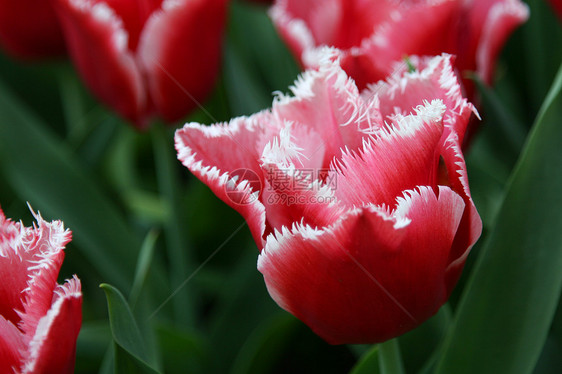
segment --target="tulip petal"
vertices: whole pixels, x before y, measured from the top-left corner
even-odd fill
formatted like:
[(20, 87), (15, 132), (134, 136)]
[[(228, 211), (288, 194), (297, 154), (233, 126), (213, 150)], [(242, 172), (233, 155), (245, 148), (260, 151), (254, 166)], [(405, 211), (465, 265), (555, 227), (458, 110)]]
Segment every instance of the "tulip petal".
[(57, 278), (64, 259), (64, 247), (71, 239), (70, 231), (65, 230), (61, 221), (49, 223), (43, 220), (39, 214), (35, 214), (37, 225), (34, 231), (29, 233), (26, 238), (21, 238), (26, 252), (33, 254), (33, 258), (27, 262), (27, 286), (22, 293), (24, 302), (23, 311), (19, 312), (21, 319), (20, 328), (28, 336), (33, 335), (41, 318), (43, 318), (50, 308), (53, 298), (53, 292), (57, 286)]
[(179, 119), (194, 107), (201, 106), (200, 101), (204, 99), (211, 91), (219, 69), (222, 34), (226, 23), (226, 0), (163, 0), (162, 9), (153, 13), (147, 21), (142, 33), (139, 45), (138, 56), (147, 77), (152, 100), (158, 113), (167, 121), (171, 122)]
[(377, 137), (365, 142), (363, 148), (357, 153), (345, 153), (340, 161), (336, 163), (337, 177), (337, 188), (335, 193), (339, 200), (349, 206), (360, 206), (370, 203), (377, 205), (385, 204), (392, 207), (397, 196), (401, 195), (402, 191), (409, 190), (421, 185), (437, 186), (437, 168), (439, 155), (436, 151), (443, 132), (442, 118), (446, 108), (440, 100), (435, 101), (418, 107), (417, 114), (404, 117), (398, 116), (393, 127), (382, 130)]
[(56, 16), (50, 1), (40, 0), (0, 0), (0, 42), (5, 49), (18, 56), (25, 58), (38, 58), (51, 56), (62, 55), (65, 50), (64, 39)]
[(448, 180), (452, 189), (465, 201), (466, 207), (459, 225), (459, 229), (451, 248), (449, 258), (449, 266), (447, 270), (447, 277), (450, 278), (450, 283), (455, 284), (459, 277), (464, 266), (464, 263), (471, 249), (481, 235), (482, 229), (482, 221), (477, 211), (471, 196), (469, 188), (465, 161), (462, 152), (458, 137), (455, 133), (451, 133), (446, 141), (442, 151), (444, 156), (443, 157), (448, 176)]
[(25, 351), (25, 346), (22, 334), (18, 328), (0, 314), (0, 373), (10, 373), (15, 372), (15, 368), (19, 367), (21, 352)]
[(25, 230), (20, 223), (15, 223), (10, 220), (5, 218), (4, 214), (0, 208), (0, 279), (3, 279), (0, 283), (0, 315), (17, 325), (21, 319), (16, 311), (22, 309), (23, 305), (21, 298), (21, 292), (27, 287), (28, 263), (32, 256), (23, 250), (19, 250), (22, 235)]
[(187, 124), (175, 134), (175, 144), (179, 159), (187, 168), (213, 191), (220, 199), (239, 212), (246, 220), (255, 240), (259, 244), (265, 231), (265, 207), (254, 194), (259, 194), (263, 186), (263, 176), (258, 162), (260, 154), (255, 147), (263, 133), (263, 124), (267, 122), (270, 113), (262, 112), (249, 118), (243, 117), (233, 119), (227, 124), (204, 126), (195, 123)]
[[(61, 221), (45, 222), (39, 214), (33, 213), (38, 223), (33, 228), (26, 228), (19, 224), (15, 224), (0, 215), (0, 223), (5, 231), (9, 232), (10, 240), (3, 243), (10, 247), (0, 249), (0, 275), (4, 280), (0, 288), (0, 295), (5, 302), (0, 303), (0, 313), (14, 323), (19, 323), (25, 334), (35, 330), (36, 321), (44, 315), (51, 305), (53, 291), (56, 285), (57, 276), (64, 257), (63, 248), (71, 239), (70, 231), (65, 230)], [(18, 234), (14, 236), (16, 229)]]
[(398, 112), (405, 115), (410, 113), (425, 101), (440, 100), (444, 103), (447, 109), (444, 116), (445, 132), (454, 131), (458, 134), (464, 134), (471, 113), (477, 114), (475, 107), (464, 98), (461, 87), (453, 66), (454, 56), (443, 54), (439, 56), (428, 58), (420, 58), (416, 56), (410, 56), (410, 61), (417, 71), (407, 72), (404, 64), (400, 63), (386, 81), (381, 81), (372, 85), (361, 94), (367, 101), (370, 97), (378, 96), (380, 101), (380, 108), (383, 119)]
[[(481, 0), (475, 1), (475, 5), (469, 12), (469, 17), (472, 24), (472, 29), (480, 31), (478, 34), (478, 39), (471, 42), (476, 45), (475, 49), (476, 61), (476, 69), (481, 77), (486, 83), (491, 84), (496, 60), (498, 55), (509, 36), (515, 28), (528, 19), (529, 15), (529, 10), (527, 5), (517, 0), (502, 0), (488, 1)], [(459, 50), (461, 57), (466, 51)]]
[(327, 61), (322, 63), (318, 70), (310, 70), (303, 73), (291, 89), (294, 96), (290, 97), (282, 95), (277, 96), (273, 104), (272, 112), (280, 122), (304, 124), (314, 130), (319, 135), (319, 139), (323, 144), (326, 153), (321, 167), (328, 168), (335, 157), (340, 157), (344, 147), (355, 148), (360, 146), (362, 141), (370, 133), (383, 125), (379, 114), (377, 100), (366, 101), (362, 99), (353, 80), (348, 78), (344, 71), (336, 64)]
[(448, 253), (464, 209), (464, 201), (449, 188), (440, 186), (438, 197), (430, 187), (421, 187), (408, 193), (399, 202), (396, 211), (391, 214), (373, 206), (352, 210), (331, 227), (320, 230), (297, 224), (291, 230), (285, 229), (268, 237), (265, 247), (258, 259), (258, 269), (263, 274), (269, 292), (279, 305), (306, 323), (318, 334), (330, 343), (369, 343), (383, 341), (411, 329), (435, 313), (446, 300), (450, 291), (445, 281)]
[(82, 301), (80, 281), (75, 277), (63, 285), (56, 288), (56, 295), (51, 308), (38, 322), (37, 328), (29, 346), (28, 355), (22, 368), (23, 373), (51, 372), (56, 373), (74, 373), (76, 342), (80, 329)]
[(133, 55), (128, 48), (128, 34), (123, 25), (122, 21), (114, 11), (103, 2), (88, 0), (56, 0), (55, 4), (70, 53), (83, 78), (92, 91), (106, 104), (113, 108), (123, 116), (135, 122), (141, 127), (146, 125), (145, 120), (147, 108), (147, 100), (140, 70)]

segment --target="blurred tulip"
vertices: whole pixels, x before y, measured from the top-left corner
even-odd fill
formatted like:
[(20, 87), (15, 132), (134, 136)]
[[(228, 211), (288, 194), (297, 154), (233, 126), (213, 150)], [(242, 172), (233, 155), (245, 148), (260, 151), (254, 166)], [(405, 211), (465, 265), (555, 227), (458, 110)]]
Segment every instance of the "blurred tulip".
[(383, 341), (412, 329), (434, 314), (447, 299), (456, 283), (470, 249), (481, 233), (481, 221), (470, 196), (464, 160), (460, 147), (473, 106), (464, 99), (452, 65), (453, 57), (445, 55), (431, 59), (413, 57), (410, 62), (418, 69), (410, 73), (402, 67), (387, 82), (380, 82), (360, 94), (356, 85), (339, 66), (337, 51), (325, 48), (319, 69), (306, 71), (291, 89), (295, 97), (277, 96), (270, 110), (209, 127), (191, 123), (176, 132), (176, 147), (179, 159), (220, 198), (244, 216), (260, 250), (258, 265), (271, 295), (279, 305), (303, 321), (330, 343), (370, 343)]
[(0, 373), (72, 373), (74, 369), (76, 342), (81, 325), (81, 307), (82, 303), (81, 286), (79, 279), (75, 276), (61, 285), (57, 283), (57, 277), (64, 258), (63, 248), (71, 239), (70, 230), (65, 230), (61, 221), (45, 222), (39, 214), (35, 214), (38, 223), (32, 227), (25, 227), (6, 218), (0, 208), (0, 277), (2, 281), (0, 285)]
[(222, 35), (225, 27), (227, 0), (146, 0), (142, 1), (122, 0), (54, 0), (71, 56), (86, 83), (99, 99), (141, 128), (146, 127), (153, 116), (158, 116), (169, 122), (176, 121), (188, 113), (211, 92), (219, 69)]
[(51, 2), (47, 0), (0, 0), (0, 44), (4, 50), (17, 57), (28, 59), (32, 59), (62, 55), (65, 51), (64, 39), (59, 26), (57, 18), (51, 5)]
[[(382, 0), (277, 0), (270, 12), (271, 18), (285, 41), (305, 68), (313, 67), (318, 63), (315, 52), (319, 46), (332, 46), (341, 50), (342, 67), (357, 83), (360, 88), (384, 78), (392, 71), (395, 62), (407, 55), (433, 55), (448, 53), (456, 55), (456, 67), (462, 75), (467, 71), (476, 71), (483, 81), (491, 83), (493, 70), (497, 56), (510, 33), (528, 17), (528, 7), (519, 0), (440, 0), (404, 1)], [(468, 98), (472, 98), (473, 84), (465, 80)]]

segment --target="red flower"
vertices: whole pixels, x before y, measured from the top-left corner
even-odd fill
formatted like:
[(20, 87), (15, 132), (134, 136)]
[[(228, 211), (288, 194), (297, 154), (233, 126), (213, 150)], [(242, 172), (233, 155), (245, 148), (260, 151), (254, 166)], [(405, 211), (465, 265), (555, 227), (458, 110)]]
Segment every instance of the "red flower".
[(104, 102), (126, 118), (136, 123), (138, 127), (145, 127), (152, 116), (157, 115), (169, 122), (176, 121), (193, 109), (212, 89), (219, 68), (221, 44), (226, 14), (226, 0), (147, 0), (143, 1), (121, 0), (56, 0), (56, 6), (71, 55), (83, 78), (94, 93)]
[(54, 12), (50, 1), (44, 0), (0, 0), (0, 45), (8, 52), (18, 57), (31, 59), (36, 58), (55, 56), (63, 54), (65, 50), (64, 38), (63, 38), (57, 18)]
[(37, 224), (32, 227), (25, 227), (6, 218), (2, 210), (0, 209), (0, 292), (0, 373), (72, 373), (74, 368), (76, 341), (81, 325), (81, 310), (82, 298), (80, 280), (75, 276), (61, 285), (57, 283), (57, 277), (64, 258), (63, 248), (71, 239), (71, 231), (65, 230), (61, 221), (45, 222), (40, 215), (36, 213)]
[[(269, 13), (281, 35), (297, 57), (305, 67), (314, 67), (317, 63), (314, 51), (320, 46), (332, 46), (341, 50), (342, 66), (356, 81), (360, 88), (384, 78), (392, 71), (394, 62), (402, 59), (406, 55), (436, 55), (444, 52), (457, 55), (456, 67), (461, 73), (465, 71), (476, 71), (485, 82), (490, 83), (496, 58), (506, 39), (514, 29), (528, 17), (528, 7), (518, 0), (425, 0), (419, 1), (369, 0), (277, 0)], [(468, 91), (472, 91), (472, 85), (468, 84)]]
[(429, 59), (411, 58), (417, 72), (397, 71), (389, 81), (381, 82), (360, 94), (355, 84), (339, 66), (332, 49), (318, 69), (305, 72), (292, 89), (295, 97), (277, 96), (271, 110), (208, 127), (193, 123), (176, 132), (176, 147), (179, 159), (220, 198), (240, 213), (246, 220), (260, 251), (257, 268), (263, 273), (269, 292), (279, 305), (299, 318), (330, 343), (369, 343), (383, 341), (410, 330), (434, 314), (447, 299), (459, 276), (469, 251), (481, 233), (481, 222), (470, 196), (464, 160), (460, 146), (473, 106), (463, 99), (452, 65), (453, 58), (446, 55)]

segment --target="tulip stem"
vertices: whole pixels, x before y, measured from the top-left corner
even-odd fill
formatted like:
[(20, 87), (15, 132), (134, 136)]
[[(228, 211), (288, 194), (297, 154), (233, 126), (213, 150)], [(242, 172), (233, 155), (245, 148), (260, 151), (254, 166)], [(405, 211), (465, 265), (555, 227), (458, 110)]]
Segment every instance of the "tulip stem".
[(180, 165), (170, 150), (174, 150), (172, 137), (168, 136), (167, 130), (162, 124), (158, 123), (152, 126), (152, 132), (155, 156), (156, 168), (159, 190), (169, 209), (169, 214), (164, 226), (164, 231), (170, 269), (170, 284), (174, 293), (173, 305), (175, 320), (185, 326), (195, 326), (195, 299), (192, 289), (182, 289), (185, 285), (184, 281), (190, 274), (192, 270), (188, 257), (189, 251), (185, 229), (186, 225), (179, 192), (179, 183), (176, 164)]
[(379, 366), (381, 374), (405, 374), (405, 371), (401, 357), (400, 349), (399, 344), (397, 339), (392, 339), (379, 345), (379, 359), (380, 357)]

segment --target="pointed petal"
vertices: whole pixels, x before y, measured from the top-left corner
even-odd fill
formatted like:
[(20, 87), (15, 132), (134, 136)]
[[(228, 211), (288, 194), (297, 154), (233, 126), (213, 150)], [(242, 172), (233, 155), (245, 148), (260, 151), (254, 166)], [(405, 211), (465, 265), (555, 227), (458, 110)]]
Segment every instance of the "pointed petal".
[(20, 223), (15, 223), (10, 220), (5, 218), (4, 214), (0, 208), (0, 279), (3, 279), (0, 283), (0, 315), (15, 324), (19, 323), (20, 318), (16, 311), (22, 309), (23, 303), (21, 296), (22, 291), (27, 287), (28, 265), (32, 255), (25, 252), (21, 247), (21, 238), (25, 230)]
[[(492, 83), (492, 78), (496, 60), (503, 46), (515, 28), (527, 20), (529, 16), (529, 10), (527, 5), (518, 0), (500, 0), (488, 1), (480, 0), (475, 2), (474, 7), (469, 10), (469, 17), (472, 24), (472, 29), (476, 31), (474, 38), (478, 38), (471, 43), (476, 44), (475, 51), (475, 67), (482, 79), (488, 84)], [(460, 58), (464, 57), (461, 50)]]
[(21, 354), (25, 349), (22, 333), (18, 330), (16, 326), (6, 319), (0, 314), (0, 373), (14, 373), (16, 368), (20, 367)]
[(128, 33), (124, 28), (123, 23), (113, 10), (103, 2), (95, 2), (91, 0), (56, 0), (55, 5), (64, 33), (71, 57), (85, 82), (98, 98), (126, 118), (136, 122), (139, 127), (146, 125), (147, 113), (145, 91), (143, 85), (142, 76), (134, 57), (128, 47)]
[(455, 284), (459, 277), (464, 266), (465, 261), (472, 247), (476, 242), (480, 236), (482, 231), (482, 221), (478, 213), (471, 197), (465, 163), (458, 137), (455, 133), (451, 133), (446, 141), (442, 151), (444, 163), (447, 170), (448, 180), (449, 186), (465, 200), (466, 207), (461, 221), (459, 227), (458, 233), (451, 249), (449, 260), (450, 265), (447, 271), (450, 284)]
[(337, 188), (335, 192), (338, 199), (349, 206), (362, 206), (369, 203), (380, 205), (392, 206), (397, 196), (401, 195), (402, 191), (411, 189), (421, 185), (437, 186), (437, 168), (439, 156), (439, 146), (443, 131), (442, 119), (446, 108), (441, 101), (437, 100), (424, 106), (419, 106), (416, 114), (398, 118), (393, 127), (382, 130), (377, 137), (365, 142), (362, 150), (357, 153), (346, 153), (336, 166), (337, 174)]
[(80, 330), (82, 318), (81, 314), (82, 302), (81, 287), (79, 279), (75, 277), (56, 289), (56, 296), (51, 307), (46, 314), (40, 319), (35, 332), (31, 339), (27, 355), (22, 366), (22, 373), (40, 373), (44, 372), (61, 373), (74, 373), (76, 342)]
[(321, 230), (299, 225), (268, 237), (265, 247), (258, 259), (258, 269), (264, 276), (269, 292), (279, 305), (299, 318), (330, 343), (370, 343), (382, 341), (410, 330), (434, 314), (447, 298), (449, 288), (444, 279), (450, 247), (455, 235), (464, 207), (464, 201), (448, 187), (440, 187), (438, 198), (430, 187), (422, 187), (417, 191), (411, 191), (400, 201), (394, 217), (372, 206), (354, 210), (345, 215), (334, 225)]
[(371, 86), (361, 94), (367, 99), (374, 96), (378, 96), (380, 101), (380, 109), (384, 118), (396, 113), (409, 114), (415, 108), (424, 102), (437, 99), (442, 100), (447, 108), (444, 118), (445, 132), (454, 131), (460, 134), (464, 134), (470, 117), (472, 113), (477, 113), (473, 105), (464, 98), (459, 80), (454, 70), (454, 56), (443, 54), (439, 56), (428, 58), (420, 58), (412, 55), (409, 59), (417, 70), (413, 72), (407, 72), (407, 67), (401, 62), (386, 81), (381, 81)]
[[(14, 228), (19, 230), (18, 234), (9, 241), (10, 248), (2, 248), (0, 252), (0, 275), (5, 279), (0, 287), (0, 295), (5, 302), (0, 304), (0, 313), (14, 323), (20, 323), (24, 332), (34, 331), (38, 319), (42, 317), (50, 307), (58, 273), (64, 257), (63, 247), (71, 240), (71, 231), (65, 230), (61, 221), (45, 222), (38, 212), (35, 216), (37, 223), (35, 227), (26, 228), (19, 224), (14, 224), (9, 221), (4, 221), (4, 226), (14, 225), (7, 230), (13, 233)], [(1, 239), (0, 242), (9, 243)]]
[(175, 134), (175, 143), (179, 161), (212, 190), (215, 195), (241, 214), (245, 218), (257, 244), (261, 248), (262, 236), (265, 231), (265, 211), (263, 205), (254, 193), (261, 193), (264, 181), (260, 166), (258, 162), (261, 150), (255, 149), (263, 132), (262, 125), (271, 121), (269, 112), (262, 112), (248, 118), (242, 117), (231, 120), (229, 124), (220, 124), (209, 126), (203, 126), (195, 123), (187, 124)]
[[(362, 141), (372, 129), (382, 126), (376, 105), (376, 101), (365, 101), (360, 97), (359, 92), (355, 84), (338, 65), (329, 62), (322, 62), (318, 70), (310, 70), (303, 73), (291, 89), (295, 97), (277, 96), (273, 104), (272, 112), (279, 122), (304, 124), (314, 130), (319, 136), (325, 150), (325, 155), (321, 167), (328, 168), (333, 159), (341, 156), (342, 148), (346, 146), (352, 148), (359, 147)], [(327, 56), (328, 61), (331, 56)]]
[(226, 0), (163, 0), (162, 9), (153, 13), (147, 22), (141, 36), (138, 53), (147, 77), (152, 100), (158, 113), (167, 121), (174, 121), (179, 119), (201, 103), (213, 88), (219, 68), (223, 33), (226, 23)]

